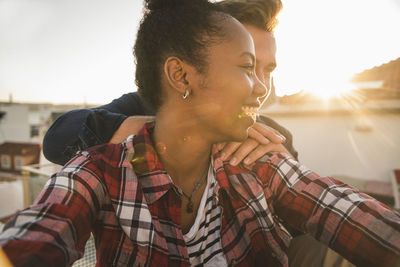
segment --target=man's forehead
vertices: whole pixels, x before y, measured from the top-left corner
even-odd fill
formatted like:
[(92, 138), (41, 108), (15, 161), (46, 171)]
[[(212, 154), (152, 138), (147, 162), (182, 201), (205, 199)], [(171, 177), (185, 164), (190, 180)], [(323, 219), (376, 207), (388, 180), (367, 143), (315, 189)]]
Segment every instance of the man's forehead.
[(265, 49), (270, 51), (273, 53), (275, 52), (276, 48), (276, 43), (275, 38), (272, 33), (267, 32), (259, 33), (259, 32), (255, 34), (251, 34), (253, 38), (255, 45), (263, 49)]
[(268, 32), (250, 25), (244, 25), (247, 31), (249, 32), (253, 39), (256, 47), (256, 51), (258, 47), (258, 49), (265, 49), (269, 51), (271, 53), (275, 53), (276, 49), (276, 42), (273, 33)]
[(276, 65), (276, 45), (275, 40), (272, 35), (270, 36), (264, 35), (264, 38), (253, 38), (254, 40), (255, 49), (256, 57), (256, 62), (265, 66), (262, 66), (271, 70), (275, 69)]

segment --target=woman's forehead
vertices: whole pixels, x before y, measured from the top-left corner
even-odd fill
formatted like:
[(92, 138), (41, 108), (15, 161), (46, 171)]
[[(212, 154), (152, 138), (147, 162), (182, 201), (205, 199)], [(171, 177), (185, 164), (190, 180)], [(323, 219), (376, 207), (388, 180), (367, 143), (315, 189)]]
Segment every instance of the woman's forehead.
[(230, 18), (223, 21), (221, 26), (225, 33), (226, 38), (224, 40), (221, 45), (229, 47), (233, 50), (238, 50), (239, 53), (246, 52), (253, 54), (255, 54), (254, 47), (254, 43), (251, 35), (246, 29), (240, 22), (233, 18)]

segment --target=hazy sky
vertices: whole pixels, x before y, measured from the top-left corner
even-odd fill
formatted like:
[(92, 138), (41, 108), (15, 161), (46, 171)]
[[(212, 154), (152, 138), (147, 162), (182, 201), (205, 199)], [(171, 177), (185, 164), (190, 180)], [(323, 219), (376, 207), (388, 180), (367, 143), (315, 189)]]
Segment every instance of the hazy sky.
[[(141, 16), (142, 0), (121, 0), (117, 1), (93, 0), (0, 0), (0, 100), (7, 100), (11, 93), (15, 101), (70, 103), (106, 103), (126, 92), (135, 91), (132, 49), (138, 22)], [(292, 93), (302, 89), (315, 90), (335, 90), (343, 85), (345, 80), (352, 74), (396, 58), (400, 56), (400, 0), (283, 0), (284, 7), (276, 33), (278, 44), (278, 68), (275, 74), (276, 86), (279, 94)]]

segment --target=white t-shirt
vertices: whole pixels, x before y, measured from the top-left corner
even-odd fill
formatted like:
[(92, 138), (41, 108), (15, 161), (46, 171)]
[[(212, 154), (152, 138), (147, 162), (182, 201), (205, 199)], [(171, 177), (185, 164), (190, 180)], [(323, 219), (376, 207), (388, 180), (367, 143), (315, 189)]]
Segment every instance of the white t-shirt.
[(220, 231), (221, 223), (221, 207), (213, 202), (214, 195), (214, 190), (216, 183), (214, 170), (211, 163), (210, 165), (207, 180), (207, 184), (202, 197), (198, 210), (195, 221), (188, 233), (183, 236), (188, 250), (191, 266), (213, 266), (224, 267), (228, 265), (224, 254), (222, 248)]

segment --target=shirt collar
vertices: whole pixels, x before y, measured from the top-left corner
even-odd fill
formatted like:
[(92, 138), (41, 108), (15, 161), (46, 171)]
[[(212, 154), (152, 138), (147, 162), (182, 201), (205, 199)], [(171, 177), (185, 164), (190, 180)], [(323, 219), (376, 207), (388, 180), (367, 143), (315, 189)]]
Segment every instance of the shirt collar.
[(127, 142), (128, 153), (127, 162), (133, 169), (138, 178), (138, 182), (142, 188), (145, 197), (148, 204), (152, 204), (164, 195), (171, 187), (176, 188), (172, 180), (163, 167), (154, 148), (153, 142), (151, 139), (151, 135), (154, 129), (155, 122), (153, 121), (145, 124), (138, 134), (133, 137), (131, 142)]

